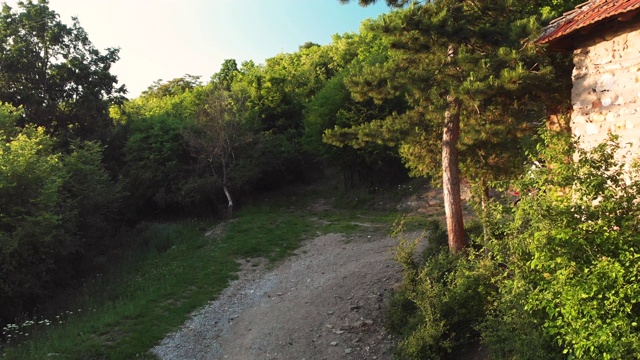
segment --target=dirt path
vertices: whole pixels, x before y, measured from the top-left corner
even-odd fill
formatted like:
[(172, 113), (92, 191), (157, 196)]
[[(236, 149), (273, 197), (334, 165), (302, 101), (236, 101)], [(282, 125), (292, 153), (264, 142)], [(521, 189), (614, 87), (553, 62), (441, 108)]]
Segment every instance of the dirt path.
[(177, 333), (169, 335), (152, 351), (162, 359), (298, 359), (391, 359), (392, 338), (384, 331), (385, 305), (389, 298), (392, 286), (400, 281), (400, 268), (391, 258), (395, 241), (384, 235), (382, 228), (379, 235), (366, 235), (348, 239), (339, 234), (322, 235), (308, 242), (292, 257), (268, 273), (254, 263), (245, 263), (239, 279), (223, 292), (219, 298), (194, 315)]

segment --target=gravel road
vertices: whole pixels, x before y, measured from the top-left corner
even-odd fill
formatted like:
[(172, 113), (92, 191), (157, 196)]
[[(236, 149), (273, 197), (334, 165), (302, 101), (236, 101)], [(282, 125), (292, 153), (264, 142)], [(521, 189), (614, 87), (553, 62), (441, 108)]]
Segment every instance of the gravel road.
[(391, 288), (401, 281), (400, 267), (392, 258), (395, 241), (385, 235), (382, 229), (377, 236), (372, 233), (348, 238), (340, 234), (325, 234), (308, 241), (290, 258), (268, 272), (258, 259), (243, 261), (239, 279), (231, 283), (218, 299), (192, 315), (179, 331), (169, 335), (152, 350), (160, 359), (294, 359), (298, 360), (333, 359), (392, 359), (393, 338), (384, 330), (385, 306), (389, 299)]

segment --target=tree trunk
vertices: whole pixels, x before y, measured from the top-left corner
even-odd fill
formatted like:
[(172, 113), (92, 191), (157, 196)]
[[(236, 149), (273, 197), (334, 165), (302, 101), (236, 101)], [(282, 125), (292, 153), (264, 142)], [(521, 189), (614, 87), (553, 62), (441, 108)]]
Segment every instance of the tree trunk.
[(460, 132), (460, 115), (461, 101), (457, 98), (449, 97), (449, 108), (445, 113), (445, 124), (443, 134), (442, 154), (443, 192), (449, 249), (451, 253), (457, 253), (464, 250), (467, 246), (464, 231), (460, 190), (460, 179), (458, 153), (457, 145)]
[(224, 192), (226, 196), (228, 202), (228, 206), (227, 215), (230, 220), (233, 215), (233, 206), (234, 206), (232, 197), (228, 188), (229, 183), (228, 180), (228, 176), (227, 157), (223, 157), (221, 160), (222, 164), (222, 183)]
[(234, 206), (232, 198), (230, 193), (226, 184), (224, 184), (223, 187), (223, 189), (228, 201), (228, 214), (227, 212), (228, 218), (232, 218), (233, 214), (233, 206)]

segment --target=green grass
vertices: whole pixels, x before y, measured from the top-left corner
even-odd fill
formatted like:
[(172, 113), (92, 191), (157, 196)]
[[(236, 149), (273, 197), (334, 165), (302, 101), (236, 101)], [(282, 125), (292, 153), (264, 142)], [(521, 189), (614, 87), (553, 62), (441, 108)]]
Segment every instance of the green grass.
[[(26, 332), (30, 334), (0, 350), (1, 357), (8, 359), (149, 359), (154, 357), (148, 351), (168, 333), (176, 330), (187, 320), (190, 313), (216, 298), (238, 271), (237, 260), (262, 256), (270, 261), (271, 266), (294, 252), (305, 238), (321, 233), (343, 233), (349, 235), (387, 232), (399, 215), (390, 209), (335, 209), (313, 212), (308, 205), (313, 200), (306, 194), (296, 194), (294, 198), (277, 197), (238, 212), (234, 220), (225, 224), (225, 229), (218, 237), (205, 237), (204, 233), (215, 225), (193, 221), (170, 223), (149, 223), (139, 226), (130, 240), (129, 253), (110, 266), (110, 271), (89, 281), (73, 309), (51, 320), (51, 325), (22, 327), (13, 333)], [(416, 227), (423, 225), (418, 219), (408, 221)], [(326, 195), (314, 193), (313, 197)]]
[(275, 262), (293, 253), (310, 229), (310, 220), (300, 213), (276, 208), (258, 207), (239, 212), (236, 221), (229, 223), (224, 235), (216, 239), (204, 237), (203, 223), (191, 222), (151, 224), (134, 240), (140, 244), (134, 247), (136, 255), (108, 274), (97, 277), (87, 285), (86, 294), (75, 309), (52, 321), (53, 325), (23, 328), (23, 332), (31, 332), (30, 337), (17, 345), (9, 345), (2, 356), (7, 359), (116, 359), (153, 358), (147, 351), (169, 332), (176, 330), (187, 318), (192, 311), (204, 305), (225, 288), (238, 270), (236, 259), (261, 256)]
[(348, 235), (374, 233), (378, 233), (382, 230), (387, 231), (399, 214), (387, 211), (358, 211), (334, 210), (330, 212), (320, 214), (318, 218), (321, 225), (318, 231), (322, 233), (340, 233)]
[(292, 254), (299, 245), (303, 235), (309, 233), (311, 226), (309, 215), (299, 211), (277, 209), (265, 206), (249, 208), (242, 213), (242, 221), (234, 222), (228, 225), (226, 238), (229, 254), (235, 257), (264, 257), (272, 262), (280, 260)]

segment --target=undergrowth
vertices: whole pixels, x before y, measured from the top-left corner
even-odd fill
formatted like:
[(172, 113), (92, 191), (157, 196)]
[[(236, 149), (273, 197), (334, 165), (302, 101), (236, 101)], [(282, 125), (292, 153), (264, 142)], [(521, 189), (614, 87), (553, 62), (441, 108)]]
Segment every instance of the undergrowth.
[[(403, 282), (401, 287), (394, 292), (390, 304), (388, 328), (399, 337), (397, 356), (402, 359), (442, 359), (451, 358), (476, 345), (479, 338), (479, 333), (476, 328), (481, 322), (487, 307), (488, 299), (493, 290), (490, 284), (490, 270), (477, 266), (472, 257), (451, 255), (448, 249), (446, 232), (437, 221), (430, 221), (425, 232), (415, 238), (406, 239), (403, 224), (396, 230), (395, 235), (399, 237), (400, 243), (396, 250), (395, 258), (403, 267)], [(419, 251), (420, 244), (425, 242), (428, 245)]]
[(389, 328), (399, 336), (398, 357), (402, 359), (456, 359), (461, 352), (482, 346), (490, 359), (640, 359), (640, 286), (638, 275), (640, 268), (640, 202), (640, 171), (615, 160), (618, 144), (613, 138), (589, 151), (577, 149), (568, 139), (556, 134), (544, 134), (536, 156), (546, 166), (533, 169), (516, 182), (515, 188), (523, 196), (517, 205), (496, 201), (485, 205), (480, 226), (473, 224), (467, 228), (471, 246), (463, 254), (451, 255), (442, 240), (443, 232), (436, 229), (426, 233), (429, 244), (425, 251), (419, 251), (420, 240), (402, 239), (396, 257), (403, 266), (404, 282), (394, 295), (391, 306)]

